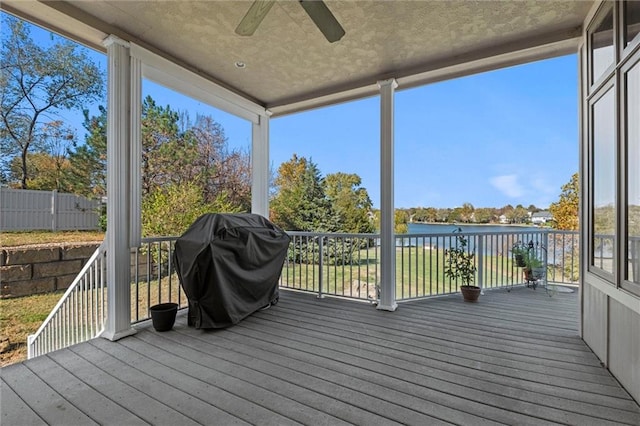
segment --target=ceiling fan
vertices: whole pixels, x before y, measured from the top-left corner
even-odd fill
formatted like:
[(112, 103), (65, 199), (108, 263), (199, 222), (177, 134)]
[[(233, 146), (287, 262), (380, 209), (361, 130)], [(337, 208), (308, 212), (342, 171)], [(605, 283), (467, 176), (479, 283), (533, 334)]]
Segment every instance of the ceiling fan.
[[(299, 0), (300, 4), (319, 29), (330, 43), (338, 41), (345, 35), (345, 31), (326, 5), (322, 0)], [(252, 36), (275, 2), (275, 0), (255, 0), (235, 30), (236, 33), (242, 36)]]

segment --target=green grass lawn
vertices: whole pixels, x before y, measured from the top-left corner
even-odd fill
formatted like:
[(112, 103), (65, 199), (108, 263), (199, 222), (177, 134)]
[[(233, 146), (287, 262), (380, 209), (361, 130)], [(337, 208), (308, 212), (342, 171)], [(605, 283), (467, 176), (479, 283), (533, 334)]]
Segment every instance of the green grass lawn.
[[(458, 284), (444, 275), (446, 258), (443, 249), (432, 249), (419, 246), (398, 248), (396, 252), (396, 298), (401, 299), (445, 294), (458, 291)], [(322, 267), (322, 293), (351, 297), (366, 298), (368, 293), (379, 283), (379, 264), (376, 258), (376, 247), (361, 251), (352, 264), (341, 265), (327, 264)], [(483, 287), (503, 286), (520, 280), (520, 272), (509, 256), (485, 256), (483, 262)], [(294, 263), (285, 263), (281, 280), (283, 286), (309, 291), (320, 292), (320, 266), (316, 264)], [(476, 284), (479, 278), (476, 274)]]
[(10, 344), (9, 350), (0, 355), (0, 366), (11, 364), (26, 359), (27, 353), (27, 347), (26, 343), (28, 335), (35, 333), (45, 319), (56, 304), (63, 293), (61, 292), (50, 293), (9, 299), (0, 299), (0, 335), (4, 336), (9, 338)]
[(43, 231), (33, 231), (27, 232), (23, 231), (17, 232), (3, 232), (0, 235), (0, 247), (10, 247), (26, 245), (55, 243), (94, 242), (101, 242), (104, 238), (104, 232), (98, 231), (61, 231), (57, 232)]

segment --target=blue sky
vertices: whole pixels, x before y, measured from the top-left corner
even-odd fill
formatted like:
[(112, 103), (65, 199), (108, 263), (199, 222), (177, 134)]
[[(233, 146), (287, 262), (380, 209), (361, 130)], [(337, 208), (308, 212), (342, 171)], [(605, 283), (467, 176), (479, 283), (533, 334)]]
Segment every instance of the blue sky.
[[(500, 207), (506, 204), (545, 207), (558, 199), (561, 188), (578, 169), (577, 74), (577, 55), (571, 55), (396, 92), (395, 107), (395, 207), (457, 207), (468, 201), (476, 207)], [(379, 145), (379, 97), (362, 100), (272, 119), (270, 126), (270, 159), (274, 170), (295, 153), (313, 160), (324, 175), (336, 172), (354, 173), (359, 175), (375, 206), (379, 207), (380, 166)], [(187, 111), (193, 119), (197, 113), (210, 115), (223, 126), (231, 147), (250, 148), (252, 127), (248, 122), (171, 91), (150, 81), (144, 81), (143, 95), (149, 94), (161, 105), (169, 105), (175, 110)], [(31, 34), (39, 44), (51, 43), (51, 34), (34, 28)], [(80, 114), (65, 114), (66, 119), (77, 127), (80, 140), (84, 140)], [(106, 70), (106, 56), (92, 51), (91, 57)]]

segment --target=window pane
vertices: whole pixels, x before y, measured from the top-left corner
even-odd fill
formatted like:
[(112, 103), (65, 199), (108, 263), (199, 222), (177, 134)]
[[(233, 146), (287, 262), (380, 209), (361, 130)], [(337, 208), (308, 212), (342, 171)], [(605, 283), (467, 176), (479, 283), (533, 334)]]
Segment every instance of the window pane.
[(640, 283), (640, 62), (627, 73), (626, 78), (627, 101), (626, 106), (627, 147), (627, 168), (628, 172), (627, 185), (627, 245), (628, 249), (627, 258), (627, 279), (633, 282)]
[(611, 6), (605, 17), (591, 35), (591, 42), (592, 84), (596, 82), (604, 73), (608, 67), (614, 62), (613, 33), (613, 12)]
[(631, 42), (634, 37), (640, 33), (640, 1), (627, 1), (624, 8), (625, 30), (625, 47)]
[(615, 233), (616, 222), (615, 218), (616, 186), (615, 180), (616, 176), (615, 163), (615, 139), (614, 92), (611, 88), (605, 95), (598, 99), (593, 107), (593, 226), (591, 235), (593, 251), (591, 255), (591, 264), (613, 274), (614, 263)]

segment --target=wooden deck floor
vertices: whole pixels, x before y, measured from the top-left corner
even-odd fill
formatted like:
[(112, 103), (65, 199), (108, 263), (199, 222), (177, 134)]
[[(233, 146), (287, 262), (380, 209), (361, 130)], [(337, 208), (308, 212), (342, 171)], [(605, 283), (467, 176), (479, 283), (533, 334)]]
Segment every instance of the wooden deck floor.
[(187, 328), (185, 315), (179, 316), (174, 331), (159, 333), (144, 325), (136, 335), (114, 343), (99, 339), (1, 369), (1, 421), (2, 425), (51, 424), (153, 424), (176, 425), (200, 424), (319, 425), (359, 424), (368, 425), (405, 424), (429, 425), (442, 424), (515, 424), (640, 425), (640, 409), (577, 336), (577, 294), (559, 293), (551, 299), (542, 291), (516, 287), (512, 292), (490, 291), (476, 304), (466, 304), (457, 296), (401, 304), (395, 313), (377, 311), (370, 305), (335, 299), (317, 299), (313, 296), (282, 291), (280, 303), (228, 329), (207, 332)]

